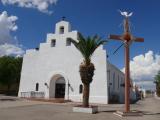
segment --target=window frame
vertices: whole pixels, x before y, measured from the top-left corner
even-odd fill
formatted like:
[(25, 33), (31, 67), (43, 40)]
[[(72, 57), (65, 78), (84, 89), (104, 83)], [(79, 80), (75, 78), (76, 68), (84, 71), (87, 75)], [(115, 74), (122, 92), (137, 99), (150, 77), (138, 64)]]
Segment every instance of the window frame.
[(71, 46), (71, 38), (67, 38), (66, 41), (66, 46)]
[(64, 34), (64, 30), (65, 30), (64, 26), (60, 26), (59, 29), (59, 34)]
[(39, 91), (39, 83), (36, 83), (36, 87), (35, 91)]
[(113, 74), (113, 90), (115, 90), (115, 71)]
[(52, 39), (51, 42), (51, 47), (55, 47), (56, 45), (56, 39)]
[(83, 85), (81, 83), (79, 86), (79, 94), (82, 94), (83, 92)]

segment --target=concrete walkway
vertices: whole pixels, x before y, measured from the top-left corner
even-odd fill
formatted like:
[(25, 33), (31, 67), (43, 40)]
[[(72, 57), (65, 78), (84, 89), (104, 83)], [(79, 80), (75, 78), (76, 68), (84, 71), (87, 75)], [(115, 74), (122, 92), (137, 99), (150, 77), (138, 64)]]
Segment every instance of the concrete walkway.
[(99, 110), (100, 112), (96, 114), (74, 113), (72, 111), (72, 105), (73, 107), (75, 103), (61, 103), (63, 104), (55, 103), (57, 104), (53, 103), (40, 102), (23, 100), (20, 99), (15, 101), (0, 101), (0, 120), (137, 120), (160, 120), (160, 100), (153, 98), (145, 98), (147, 99), (138, 102), (137, 104), (131, 105), (132, 110), (139, 110), (145, 113), (144, 114), (142, 117), (132, 117), (122, 118), (117, 116), (113, 114), (113, 111), (118, 110), (123, 110), (124, 105), (117, 104), (115, 105), (99, 105)]

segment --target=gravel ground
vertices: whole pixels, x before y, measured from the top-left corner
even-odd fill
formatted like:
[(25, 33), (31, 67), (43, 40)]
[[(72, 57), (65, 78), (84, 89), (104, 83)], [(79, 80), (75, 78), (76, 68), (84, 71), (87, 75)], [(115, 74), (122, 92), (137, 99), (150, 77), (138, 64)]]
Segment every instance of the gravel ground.
[(14, 98), (17, 100), (13, 101), (0, 101), (0, 120), (137, 120), (135, 119), (142, 120), (160, 120), (160, 101), (159, 99), (151, 98), (147, 98), (144, 100), (139, 101), (137, 104), (131, 105), (132, 110), (139, 110), (143, 112), (145, 114), (141, 117), (119, 117), (113, 114), (114, 111), (119, 110), (123, 110), (124, 105), (120, 104), (112, 105), (99, 105), (99, 113), (95, 114), (79, 113), (73, 113), (72, 110), (72, 106), (76, 103), (55, 103), (43, 102), (31, 101), (20, 99), (18, 99)]

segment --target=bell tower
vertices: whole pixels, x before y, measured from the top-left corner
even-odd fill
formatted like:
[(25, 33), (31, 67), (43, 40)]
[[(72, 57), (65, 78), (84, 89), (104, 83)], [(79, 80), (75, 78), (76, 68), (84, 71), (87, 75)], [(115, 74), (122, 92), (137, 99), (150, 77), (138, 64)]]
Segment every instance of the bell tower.
[(62, 17), (62, 20), (56, 24), (55, 30), (55, 34), (65, 34), (69, 32), (71, 32), (71, 26), (69, 22), (67, 21), (65, 21), (65, 17)]

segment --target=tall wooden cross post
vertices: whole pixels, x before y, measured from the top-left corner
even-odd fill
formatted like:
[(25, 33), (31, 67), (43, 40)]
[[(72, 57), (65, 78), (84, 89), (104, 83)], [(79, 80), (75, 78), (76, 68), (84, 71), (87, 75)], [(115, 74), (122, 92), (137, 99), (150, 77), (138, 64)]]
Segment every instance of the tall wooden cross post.
[(129, 50), (130, 50), (129, 48), (132, 42), (142, 42), (145, 40), (142, 38), (132, 36), (130, 32), (129, 21), (129, 17), (132, 16), (132, 13), (128, 14), (127, 12), (121, 12), (120, 10), (121, 14), (122, 15), (126, 18), (124, 18), (124, 24), (123, 22), (124, 28), (124, 33), (121, 35), (109, 35), (109, 39), (119, 40), (123, 42), (124, 42), (125, 50), (125, 112), (130, 112), (130, 61)]

